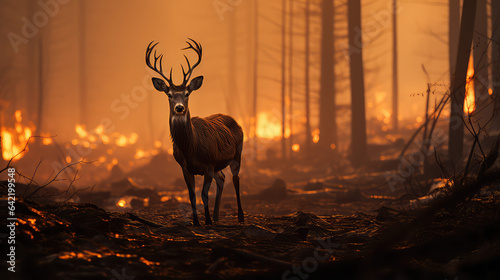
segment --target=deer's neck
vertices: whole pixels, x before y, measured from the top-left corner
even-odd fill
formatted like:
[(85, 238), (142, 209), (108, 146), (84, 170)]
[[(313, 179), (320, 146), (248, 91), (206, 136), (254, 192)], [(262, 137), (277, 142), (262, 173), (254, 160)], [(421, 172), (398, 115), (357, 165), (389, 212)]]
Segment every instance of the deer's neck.
[(193, 145), (194, 140), (193, 137), (193, 128), (191, 123), (190, 114), (189, 110), (185, 115), (181, 116), (176, 115), (172, 114), (170, 116), (170, 131), (172, 139), (175, 145), (180, 149), (182, 153), (186, 156), (191, 152)]

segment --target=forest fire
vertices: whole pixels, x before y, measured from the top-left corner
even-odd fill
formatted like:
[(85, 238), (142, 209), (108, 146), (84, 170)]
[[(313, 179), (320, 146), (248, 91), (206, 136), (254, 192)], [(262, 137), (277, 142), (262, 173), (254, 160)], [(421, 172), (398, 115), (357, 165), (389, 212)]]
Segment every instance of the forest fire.
[(79, 137), (79, 139), (74, 139), (70, 142), (74, 145), (82, 144), (85, 147), (91, 147), (95, 148), (97, 144), (102, 143), (106, 145), (109, 144), (113, 144), (119, 147), (124, 147), (133, 145), (137, 142), (138, 138), (138, 133), (132, 133), (128, 136), (115, 131), (108, 135), (104, 133), (104, 127), (101, 125), (98, 126), (90, 132), (86, 130), (84, 125), (77, 124), (75, 127), (75, 131)]
[(0, 219), (0, 226), (8, 230), (1, 250), (5, 279), (215, 279), (219, 280), (268, 279), (500, 279), (500, 90), (500, 0), (478, 1), (316, 0), (248, 1), (238, 0), (146, 1), (109, 1), (18, 0), (1, 2), (0, 28), (3, 40), (0, 65), (0, 205), (7, 218)]
[(257, 127), (256, 136), (260, 138), (272, 139), (276, 138), (281, 137), (281, 121), (275, 116), (269, 113), (262, 112), (258, 114), (257, 123)]
[(468, 114), (472, 114), (475, 111), (476, 107), (475, 101), (476, 97), (475, 95), (474, 68), (474, 58), (472, 54), (471, 54), (469, 59), (468, 70), (467, 68), (466, 87), (464, 105), (463, 109), (464, 113)]
[[(17, 161), (23, 157), (25, 152), (27, 152), (28, 148), (26, 145), (32, 135), (32, 129), (28, 126), (23, 124), (22, 121), (23, 119), (21, 110), (15, 110), (15, 123), (13, 128), (6, 127), (2, 126), (1, 131), (1, 145), (2, 157), (4, 160), (8, 160), (13, 159), (13, 161)], [(26, 147), (26, 151), (22, 152), (25, 147)]]

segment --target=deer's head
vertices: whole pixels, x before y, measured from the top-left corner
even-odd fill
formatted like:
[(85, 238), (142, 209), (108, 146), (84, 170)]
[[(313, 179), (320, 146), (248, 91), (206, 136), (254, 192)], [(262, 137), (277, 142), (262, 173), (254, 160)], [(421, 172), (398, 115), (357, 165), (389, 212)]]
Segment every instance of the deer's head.
[[(182, 84), (176, 86), (172, 81), (172, 67), (170, 71), (169, 79), (164, 75), (162, 69), (162, 62), (163, 54), (157, 55), (154, 49), (155, 47), (158, 43), (151, 42), (147, 47), (146, 56), (146, 63), (150, 69), (161, 75), (163, 79), (157, 78), (152, 78), (153, 84), (156, 90), (163, 92), (168, 96), (170, 107), (170, 114), (174, 116), (182, 116), (186, 115), (188, 108), (189, 95), (194, 91), (201, 87), (203, 80), (203, 75), (192, 79), (188, 85), (193, 70), (198, 66), (201, 61), (202, 55), (202, 48), (200, 44), (190, 38), (187, 42), (188, 46), (183, 49), (191, 49), (195, 51), (198, 57), (197, 61), (192, 67), (187, 57), (184, 55), (187, 63), (188, 69), (186, 72), (182, 64), (181, 65), (184, 78)], [(150, 57), (153, 52), (154, 51), (154, 64), (151, 63)]]

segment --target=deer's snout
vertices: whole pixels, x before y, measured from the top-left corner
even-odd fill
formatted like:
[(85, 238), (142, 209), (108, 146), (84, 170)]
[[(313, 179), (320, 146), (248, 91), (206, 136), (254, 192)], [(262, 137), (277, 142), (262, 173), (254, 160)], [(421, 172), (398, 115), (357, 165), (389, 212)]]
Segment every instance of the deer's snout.
[(175, 105), (174, 109), (176, 113), (183, 113), (185, 109), (184, 105), (180, 104), (176, 104), (178, 105)]

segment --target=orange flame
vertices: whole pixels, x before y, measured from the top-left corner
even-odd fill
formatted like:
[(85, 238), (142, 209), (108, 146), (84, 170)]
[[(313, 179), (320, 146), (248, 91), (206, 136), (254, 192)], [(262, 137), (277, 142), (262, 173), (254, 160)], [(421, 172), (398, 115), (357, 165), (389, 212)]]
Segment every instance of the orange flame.
[(466, 82), (466, 91), (463, 110), (464, 110), (464, 113), (471, 114), (475, 111), (476, 107), (475, 100), (474, 76), (474, 62), (472, 52), (471, 55), (469, 59)]
[(260, 138), (264, 138), (271, 139), (282, 136), (281, 135), (281, 123), (279, 119), (275, 116), (272, 115), (268, 113), (263, 112), (258, 114), (257, 128), (256, 135)]
[(125, 207), (126, 203), (126, 202), (124, 199), (120, 199), (117, 204), (117, 206), (124, 207)]
[[(25, 153), (21, 153), (30, 137), (32, 136), (32, 132), (31, 128), (22, 124), (22, 114), (21, 110), (15, 110), (15, 116), (16, 122), (14, 128), (2, 127), (0, 134), (1, 138), (2, 158), (5, 160), (13, 159), (13, 161), (17, 161), (23, 157)], [(12, 157), (17, 156), (14, 158)]]
[(320, 138), (320, 130), (318, 129), (314, 129), (311, 134), (312, 134), (312, 139), (313, 143), (318, 143)]

